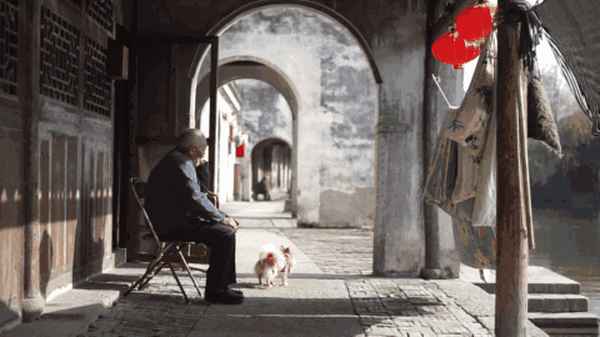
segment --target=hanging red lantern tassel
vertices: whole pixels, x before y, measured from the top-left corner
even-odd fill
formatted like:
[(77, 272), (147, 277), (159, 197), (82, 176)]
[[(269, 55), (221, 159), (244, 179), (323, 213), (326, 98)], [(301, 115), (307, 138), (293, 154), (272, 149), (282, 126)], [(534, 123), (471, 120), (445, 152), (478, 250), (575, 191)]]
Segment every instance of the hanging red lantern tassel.
[(490, 7), (484, 4), (467, 8), (460, 12), (456, 19), (456, 30), (461, 37), (468, 41), (478, 41), (484, 39), (492, 33), (493, 29), (493, 20), (492, 11)]
[(480, 54), (480, 49), (475, 46), (467, 46), (464, 39), (456, 33), (449, 32), (438, 38), (432, 45), (432, 52), (434, 57), (442, 63), (453, 65), (455, 69), (460, 69), (464, 63), (466, 63), (476, 58)]

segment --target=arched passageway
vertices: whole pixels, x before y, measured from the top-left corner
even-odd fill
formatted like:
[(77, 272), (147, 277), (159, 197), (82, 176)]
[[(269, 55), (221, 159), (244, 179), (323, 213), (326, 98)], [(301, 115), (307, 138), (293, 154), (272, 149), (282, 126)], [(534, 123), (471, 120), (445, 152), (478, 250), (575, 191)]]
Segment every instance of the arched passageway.
[[(294, 106), (290, 101), (294, 102), (295, 97), (291, 91), (282, 93), (280, 88), (289, 88), (289, 86), (283, 86), (280, 78), (277, 87), (272, 86), (273, 77), (269, 82), (253, 79), (252, 73), (245, 71), (246, 67), (236, 67), (239, 72), (227, 72), (234, 79), (220, 86), (218, 92), (217, 126), (219, 130), (215, 144), (216, 148), (216, 170), (215, 192), (220, 195), (223, 201), (248, 201), (252, 200), (253, 179), (252, 160), (251, 154), (259, 143), (266, 139), (277, 138), (289, 145), (288, 161), (286, 165), (289, 170), (286, 196), (287, 200), (295, 189), (294, 184), (295, 168), (293, 164), (294, 124)], [(197, 127), (207, 134), (209, 129), (209, 105), (207, 100), (198, 116)], [(286, 202), (292, 212), (292, 199)], [(236, 150), (234, 155), (231, 147), (233, 142)]]
[[(378, 73), (373, 67), (371, 56), (354, 31), (330, 15), (305, 6), (277, 4), (255, 8), (236, 16), (234, 21), (222, 25), (219, 40), (219, 83), (242, 78), (252, 78), (264, 81), (278, 89), (288, 102), (292, 111), (293, 125), (291, 162), (292, 172), (291, 191), (292, 209), (297, 210), (299, 223), (329, 226), (373, 226), (375, 209), (375, 131), (378, 109)], [(202, 103), (208, 95), (208, 71), (210, 62), (203, 56), (199, 61), (192, 87), (195, 102)], [(198, 108), (189, 115), (198, 114)]]

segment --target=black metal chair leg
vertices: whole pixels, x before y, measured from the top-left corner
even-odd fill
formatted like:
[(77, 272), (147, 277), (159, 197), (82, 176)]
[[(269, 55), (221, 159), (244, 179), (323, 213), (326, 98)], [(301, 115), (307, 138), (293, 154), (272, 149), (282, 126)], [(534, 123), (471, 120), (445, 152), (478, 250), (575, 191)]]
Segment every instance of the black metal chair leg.
[(162, 261), (164, 265), (164, 263), (162, 260), (165, 256), (168, 251), (173, 247), (174, 243), (171, 243), (160, 249), (157, 255), (150, 263), (147, 268), (145, 273), (142, 277), (138, 287), (139, 291), (146, 285), (147, 285), (150, 280), (159, 273), (163, 266), (160, 266), (157, 270), (156, 268)]
[(182, 261), (182, 263), (187, 272), (187, 273), (191, 280), (199, 296), (202, 297), (202, 294), (196, 281), (191, 271), (187, 261), (185, 258), (185, 257), (181, 252), (180, 250), (177, 250), (177, 252), (179, 256)]
[(150, 276), (151, 271), (157, 266), (157, 264), (161, 261), (162, 257), (160, 253), (159, 256), (152, 261), (150, 263), (146, 268), (146, 269), (143, 275), (136, 280), (127, 290), (124, 294), (124, 296), (126, 296), (134, 289), (139, 286), (142, 287), (142, 283), (146, 284), (152, 279), (154, 275)]
[(189, 299), (178, 276), (177, 275), (175, 270), (171, 263), (167, 262), (167, 264), (169, 267), (180, 289), (185, 299), (186, 304), (189, 304)]
[(159, 274), (162, 269), (166, 264), (166, 262), (162, 262), (162, 263), (156, 265), (154, 269), (151, 274), (152, 275), (148, 275), (144, 281), (139, 284), (138, 289), (139, 290), (140, 290), (144, 289), (155, 276)]

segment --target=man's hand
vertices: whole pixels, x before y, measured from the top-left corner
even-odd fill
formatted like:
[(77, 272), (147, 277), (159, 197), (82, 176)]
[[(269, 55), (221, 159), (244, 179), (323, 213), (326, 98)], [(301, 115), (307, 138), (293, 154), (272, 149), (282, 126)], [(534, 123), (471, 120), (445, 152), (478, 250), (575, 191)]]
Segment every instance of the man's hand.
[(223, 221), (223, 224), (227, 225), (231, 227), (236, 231), (239, 229), (239, 223), (234, 219), (230, 217), (226, 217)]

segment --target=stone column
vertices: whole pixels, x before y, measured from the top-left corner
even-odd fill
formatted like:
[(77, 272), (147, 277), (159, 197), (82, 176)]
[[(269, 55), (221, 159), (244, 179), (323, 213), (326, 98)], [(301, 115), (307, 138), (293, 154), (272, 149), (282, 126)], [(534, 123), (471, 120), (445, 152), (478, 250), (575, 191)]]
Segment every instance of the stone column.
[(379, 95), (379, 121), (377, 127), (376, 158), (376, 215), (374, 233), (374, 273), (381, 275), (418, 276), (424, 266), (425, 258), (425, 237), (423, 223), (423, 205), (422, 200), (423, 178), (423, 99), (426, 13), (423, 9), (390, 4), (388, 12), (393, 13), (372, 37), (372, 45), (376, 61), (383, 78)]
[[(424, 138), (423, 142), (425, 161), (425, 179), (436, 148), (439, 134), (444, 122), (449, 108), (440, 91), (432, 78), (432, 74), (439, 78), (439, 84), (452, 105), (458, 105), (464, 93), (462, 85), (463, 75), (462, 71), (436, 61), (433, 57), (430, 47), (433, 39), (431, 29), (438, 16), (437, 12), (443, 11), (440, 1), (432, 1), (428, 10), (428, 40), (426, 50), (426, 65), (424, 95), (425, 99), (423, 112), (424, 120)], [(422, 272), (424, 278), (432, 279), (453, 278), (458, 277), (460, 264), (455, 248), (452, 220), (450, 216), (436, 206), (424, 204), (424, 215), (426, 238), (426, 265)]]
[(22, 317), (25, 322), (33, 320), (40, 316), (44, 308), (45, 301), (40, 292), (39, 285), (39, 147), (39, 126), (40, 104), (39, 98), (40, 38), (40, 26), (41, 0), (31, 0), (29, 1), (20, 1), (19, 33), (20, 37), (19, 52), (19, 98), (21, 102), (24, 122), (24, 177), (25, 181), (24, 192), (24, 217), (25, 221), (24, 234), (25, 247), (24, 252), (24, 298), (22, 310)]

